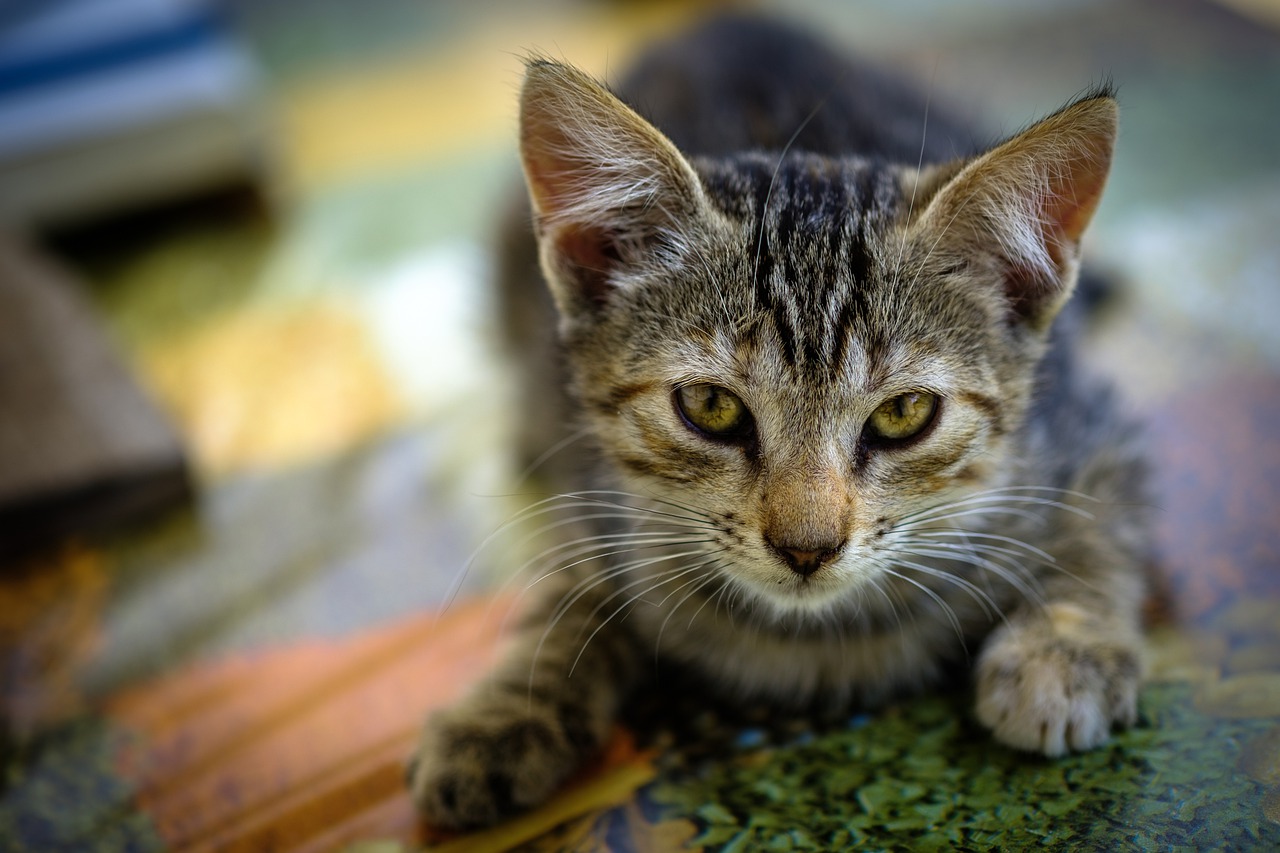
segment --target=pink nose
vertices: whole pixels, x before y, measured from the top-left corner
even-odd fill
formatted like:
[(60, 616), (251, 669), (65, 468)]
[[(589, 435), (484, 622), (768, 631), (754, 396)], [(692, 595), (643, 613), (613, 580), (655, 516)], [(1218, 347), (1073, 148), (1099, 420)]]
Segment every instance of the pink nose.
[(821, 543), (817, 544), (806, 543), (802, 546), (775, 542), (767, 539), (767, 543), (792, 570), (803, 577), (807, 577), (823, 565), (836, 557), (844, 546), (844, 541), (830, 544)]

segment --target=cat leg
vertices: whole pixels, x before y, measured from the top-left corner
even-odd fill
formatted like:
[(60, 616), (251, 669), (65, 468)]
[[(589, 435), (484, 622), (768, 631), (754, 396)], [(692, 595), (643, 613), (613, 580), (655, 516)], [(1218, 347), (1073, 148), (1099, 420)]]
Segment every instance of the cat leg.
[(603, 590), (582, 596), (542, 639), (556, 605), (570, 592), (566, 581), (526, 614), (500, 667), (459, 703), (430, 716), (407, 774), (414, 802), (432, 826), (455, 828), (484, 826), (544, 802), (581, 764), (602, 746), (637, 669), (633, 639), (623, 628), (611, 622), (592, 635), (610, 613)]
[(1106, 617), (1098, 617), (1071, 603), (1054, 603), (1041, 614), (1023, 616), (998, 629), (987, 641), (977, 667), (977, 717), (1001, 742), (1016, 748), (1056, 757), (1072, 750), (1087, 750), (1106, 742), (1114, 724), (1128, 726), (1136, 720), (1140, 665), (1140, 645), (1137, 632)]
[(986, 639), (977, 664), (977, 719), (1009, 747), (1056, 756), (1077, 749), (1091, 749), (1106, 741), (1113, 725), (1131, 726), (1138, 716), (1138, 688), (1142, 674), (1142, 630), (1139, 622), (1145, 581), (1140, 558), (1146, 547), (1146, 526), (1137, 500), (1119, 501), (1138, 475), (1125, 482), (1123, 464), (1099, 465), (1081, 484), (1096, 494), (1115, 496), (1115, 501), (1093, 503), (1090, 514), (1061, 512), (1053, 520), (1050, 535), (1043, 535), (1044, 549), (1057, 557), (1057, 566), (1043, 579), (1043, 601), (1026, 602)]

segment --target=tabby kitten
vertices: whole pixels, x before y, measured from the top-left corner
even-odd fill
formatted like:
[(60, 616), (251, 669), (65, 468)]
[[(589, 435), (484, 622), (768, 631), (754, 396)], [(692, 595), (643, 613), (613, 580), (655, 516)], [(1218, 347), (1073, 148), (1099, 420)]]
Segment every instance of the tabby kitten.
[(462, 703), (431, 718), (409, 775), (416, 803), (433, 825), (485, 825), (544, 800), (601, 745), (622, 705), (640, 690), (662, 690), (663, 661), (699, 673), (710, 687), (745, 702), (793, 706), (871, 704), (940, 681), (975, 660), (976, 716), (1003, 744), (1052, 756), (1096, 746), (1134, 717), (1140, 666), (1141, 563), (1147, 544), (1141, 458), (1104, 392), (1080, 378), (1068, 357), (1080, 239), (1104, 189), (1117, 128), (1117, 103), (1103, 87), (991, 149), (974, 154), (967, 125), (929, 111), (919, 95), (788, 30), (748, 19), (707, 25), (650, 53), (617, 96), (570, 65), (530, 59), (520, 102), (520, 144), (542, 273), (553, 299), (566, 380), (557, 379), (557, 341), (544, 331), (533, 239), (516, 235), (504, 280), (517, 339), (545, 350), (525, 355), (528, 432), (545, 445), (568, 423), (572, 440), (548, 463), (558, 496), (529, 510), (557, 540), (528, 571), (532, 603), (504, 664)]

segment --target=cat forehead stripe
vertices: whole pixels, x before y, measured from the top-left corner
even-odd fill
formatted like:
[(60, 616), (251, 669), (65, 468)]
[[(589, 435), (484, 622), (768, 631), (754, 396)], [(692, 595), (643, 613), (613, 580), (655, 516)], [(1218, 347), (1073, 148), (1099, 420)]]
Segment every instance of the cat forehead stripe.
[(757, 304), (769, 314), (787, 362), (792, 366), (826, 373), (842, 365), (857, 319), (865, 315), (873, 260), (872, 250), (878, 231), (889, 222), (901, 196), (900, 185), (891, 171), (870, 161), (825, 159), (796, 151), (779, 160), (769, 155), (749, 154), (732, 160), (727, 172), (715, 170), (704, 178), (711, 196), (749, 223), (754, 238), (751, 274)]

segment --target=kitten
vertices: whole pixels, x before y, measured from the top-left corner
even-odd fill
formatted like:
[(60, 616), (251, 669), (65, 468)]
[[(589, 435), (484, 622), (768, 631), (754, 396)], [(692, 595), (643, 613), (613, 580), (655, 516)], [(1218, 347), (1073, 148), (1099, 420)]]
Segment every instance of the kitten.
[[(621, 706), (640, 690), (662, 690), (662, 661), (699, 673), (709, 687), (747, 703), (867, 705), (939, 682), (967, 665), (973, 648), (977, 718), (1008, 746), (1050, 755), (1092, 748), (1135, 718), (1140, 666), (1141, 564), (1147, 547), (1142, 458), (1106, 393), (1080, 377), (1068, 357), (1080, 242), (1107, 178), (1117, 126), (1117, 103), (1103, 87), (990, 150), (974, 151), (968, 126), (932, 110), (922, 139), (926, 102), (901, 84), (838, 57), (804, 36), (765, 22), (730, 19), (704, 27), (649, 54), (617, 96), (575, 68), (546, 59), (530, 59), (520, 102), (520, 145), (541, 266), (559, 321), (544, 311), (531, 238), (515, 235), (504, 283), (517, 342), (545, 350), (525, 355), (527, 432), (545, 447), (565, 422), (582, 432), (547, 464), (559, 497), (530, 513), (565, 512), (542, 526), (560, 537), (530, 578), (538, 594), (504, 663), (468, 699), (430, 719), (409, 776), (415, 800), (430, 823), (443, 826), (480, 826), (541, 802), (600, 746)], [(567, 379), (558, 378), (554, 321)]]

